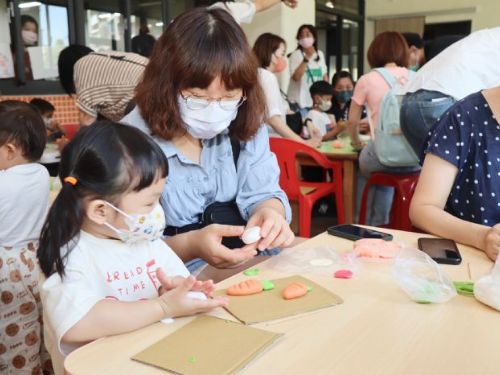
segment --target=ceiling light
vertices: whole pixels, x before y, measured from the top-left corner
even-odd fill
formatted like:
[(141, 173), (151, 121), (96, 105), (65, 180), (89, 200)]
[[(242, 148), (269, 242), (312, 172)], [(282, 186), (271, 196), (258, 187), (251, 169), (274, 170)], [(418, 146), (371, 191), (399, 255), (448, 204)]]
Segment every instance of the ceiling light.
[(19, 4), (19, 8), (23, 9), (27, 8), (38, 7), (42, 4), (39, 2), (25, 2), (27, 3), (23, 3)]
[(327, 1), (325, 4), (325, 6), (331, 9), (335, 8), (334, 7), (333, 1)]
[(159, 22), (155, 23), (155, 26), (159, 27), (163, 27), (164, 23), (163, 25), (163, 22)]

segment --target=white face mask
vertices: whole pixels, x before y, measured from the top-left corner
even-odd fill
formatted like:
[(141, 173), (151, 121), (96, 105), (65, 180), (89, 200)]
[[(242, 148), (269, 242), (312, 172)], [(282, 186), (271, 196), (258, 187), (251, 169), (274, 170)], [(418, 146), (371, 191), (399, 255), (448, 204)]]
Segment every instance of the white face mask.
[(127, 214), (110, 203), (106, 202), (106, 204), (114, 209), (119, 213), (125, 217), (125, 222), (129, 229), (118, 229), (108, 223), (103, 224), (116, 233), (120, 240), (128, 244), (132, 244), (143, 241), (152, 241), (161, 238), (166, 225), (164, 212), (160, 204), (157, 204), (149, 214)]
[(35, 32), (27, 30), (22, 30), (22, 38), (26, 46), (27, 45), (31, 46), (35, 45), (38, 40), (38, 36)]
[(332, 105), (332, 102), (328, 100), (322, 100), (320, 104), (319, 105), (319, 109), (324, 112), (330, 109)]
[(49, 128), (52, 126), (53, 120), (54, 119), (50, 118), (43, 117), (43, 120), (46, 127)]
[(314, 38), (312, 37), (304, 37), (306, 38), (299, 39), (298, 44), (303, 48), (309, 48), (313, 46), (314, 44)]
[(213, 138), (228, 128), (233, 120), (236, 118), (238, 112), (238, 108), (231, 110), (224, 110), (217, 101), (213, 101), (205, 108), (193, 110), (187, 107), (186, 100), (179, 94), (178, 99), (179, 109), (182, 120), (186, 126), (187, 130), (194, 138), (201, 139), (209, 139)]

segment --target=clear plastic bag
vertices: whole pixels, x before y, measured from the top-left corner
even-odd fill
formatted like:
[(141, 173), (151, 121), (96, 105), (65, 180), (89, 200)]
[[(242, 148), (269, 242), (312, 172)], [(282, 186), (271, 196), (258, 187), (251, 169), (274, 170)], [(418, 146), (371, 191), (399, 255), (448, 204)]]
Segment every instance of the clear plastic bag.
[(352, 252), (346, 253), (338, 252), (332, 247), (325, 246), (325, 247), (294, 249), (284, 250), (277, 256), (271, 257), (267, 262), (270, 268), (279, 272), (290, 274), (311, 274), (331, 277), (336, 271), (343, 270), (350, 270), (354, 276), (359, 273), (360, 269), (358, 260)]
[(485, 304), (495, 309), (500, 311), (500, 255), (496, 261), (495, 265), (491, 273), (483, 277), (476, 282), (474, 286), (474, 295), (476, 299)]
[(392, 270), (394, 276), (405, 293), (413, 300), (420, 303), (441, 303), (446, 302), (457, 295), (456, 289), (453, 284), (442, 271), (441, 267), (432, 259), (422, 251), (411, 248), (403, 248), (396, 257)]

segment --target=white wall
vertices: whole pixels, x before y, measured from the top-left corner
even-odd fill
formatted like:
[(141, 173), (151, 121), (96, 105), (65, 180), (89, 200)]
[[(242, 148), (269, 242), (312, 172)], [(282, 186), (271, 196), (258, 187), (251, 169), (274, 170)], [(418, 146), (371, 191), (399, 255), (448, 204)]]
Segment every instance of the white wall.
[(435, 23), (472, 20), (472, 31), (499, 26), (500, 26), (500, 0), (393, 0), (366, 0), (365, 45), (365, 72), (369, 69), (366, 63), (366, 52), (370, 43), (374, 37), (374, 31), (375, 19), (382, 18), (395, 18), (413, 16), (425, 16), (425, 24)]
[[(315, 24), (315, 2), (312, 0), (300, 0), (297, 8), (292, 9), (282, 4), (273, 7), (265, 11), (258, 13), (251, 24), (243, 25), (242, 26), (248, 38), (251, 47), (259, 35), (263, 33), (268, 32), (281, 36), (287, 43), (287, 51), (291, 52), (297, 47), (296, 34), (298, 29), (301, 25), (306, 23), (311, 24)], [(286, 91), (289, 79), (289, 73), (287, 69), (279, 78), (282, 89)]]
[(4, 43), (9, 44), (11, 43), (9, 25), (9, 12), (7, 6), (6, 0), (0, 0), (0, 43)]

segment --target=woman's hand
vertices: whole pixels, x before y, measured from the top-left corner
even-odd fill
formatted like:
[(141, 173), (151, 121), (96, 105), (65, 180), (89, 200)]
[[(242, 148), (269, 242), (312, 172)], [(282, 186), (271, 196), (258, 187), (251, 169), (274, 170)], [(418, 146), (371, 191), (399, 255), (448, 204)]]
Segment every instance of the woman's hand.
[(223, 237), (238, 237), (242, 235), (244, 231), (244, 227), (240, 226), (235, 226), (215, 224), (211, 224), (198, 231), (196, 242), (199, 244), (198, 249), (197, 256), (202, 258), (216, 268), (231, 268), (239, 265), (254, 257), (257, 253), (255, 244), (247, 245), (239, 249), (230, 249), (222, 244)]
[(218, 307), (227, 306), (228, 303), (228, 299), (224, 297), (219, 297), (203, 300), (196, 299), (188, 297), (188, 292), (192, 291), (195, 286), (198, 282), (193, 276), (189, 276), (169, 290), (160, 295), (156, 300), (163, 311), (164, 316), (169, 318), (185, 316), (206, 312)]
[(284, 217), (279, 211), (272, 207), (266, 206), (262, 206), (256, 210), (247, 223), (247, 228), (258, 226), (261, 228), (261, 235), (262, 239), (256, 244), (258, 244), (257, 248), (260, 250), (270, 249), (278, 247), (284, 248), (290, 245), (293, 241), (295, 237)]
[(490, 228), (486, 233), (484, 240), (484, 244), (482, 248), (489, 258), (495, 261), (500, 253), (500, 224), (496, 224), (496, 225)]

